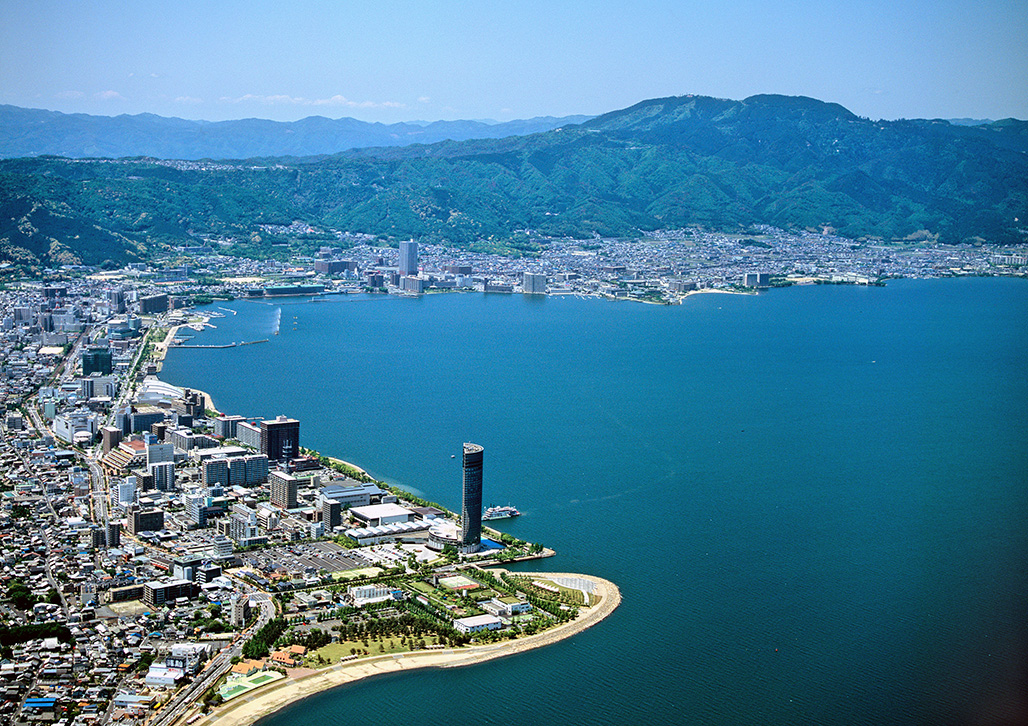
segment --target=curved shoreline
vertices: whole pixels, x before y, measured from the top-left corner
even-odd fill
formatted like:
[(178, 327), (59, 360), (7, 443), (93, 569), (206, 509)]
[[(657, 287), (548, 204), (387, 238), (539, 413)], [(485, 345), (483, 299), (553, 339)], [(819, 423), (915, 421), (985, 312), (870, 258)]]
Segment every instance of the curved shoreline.
[(546, 577), (576, 577), (592, 581), (602, 599), (597, 607), (581, 610), (578, 618), (541, 633), (512, 641), (440, 651), (427, 651), (379, 656), (329, 667), (306, 675), (275, 682), (249, 696), (242, 696), (192, 722), (191, 726), (249, 726), (289, 705), (327, 690), (377, 675), (433, 667), (445, 668), (467, 666), (549, 645), (574, 635), (598, 623), (610, 615), (621, 602), (620, 592), (615, 584), (602, 578), (574, 573), (518, 573)]

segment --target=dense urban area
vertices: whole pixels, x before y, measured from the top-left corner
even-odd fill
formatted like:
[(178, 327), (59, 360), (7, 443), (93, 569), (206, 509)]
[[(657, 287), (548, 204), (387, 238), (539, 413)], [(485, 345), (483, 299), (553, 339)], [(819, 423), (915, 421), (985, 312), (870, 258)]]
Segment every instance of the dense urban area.
[[(350, 661), (527, 636), (574, 619), (599, 600), (588, 580), (531, 577), (482, 566), (551, 555), (551, 551), (482, 526), (481, 447), (465, 443), (461, 515), (376, 481), (359, 468), (302, 447), (301, 422), (284, 415), (265, 421), (215, 409), (204, 393), (161, 382), (160, 364), (169, 347), (187, 343), (178, 333), (234, 311), (203, 303), (246, 297), (364, 293), (414, 295), (449, 291), (597, 296), (673, 304), (702, 289), (741, 292), (792, 284), (878, 284), (887, 278), (1025, 274), (1026, 251), (971, 246), (947, 247), (923, 237), (900, 245), (859, 244), (831, 235), (756, 228), (745, 235), (716, 234), (695, 229), (661, 233), (640, 242), (541, 240), (537, 255), (513, 258), (408, 242), (391, 249), (359, 236), (339, 235), (339, 245), (287, 261), (243, 259), (225, 254), (231, 241), (212, 239), (118, 271), (66, 266), (35, 280), (6, 280), (0, 293), (0, 399), (4, 406), (0, 452), (0, 723), (175, 723), (279, 681)], [(277, 236), (324, 235), (325, 231), (298, 224), (266, 230)]]

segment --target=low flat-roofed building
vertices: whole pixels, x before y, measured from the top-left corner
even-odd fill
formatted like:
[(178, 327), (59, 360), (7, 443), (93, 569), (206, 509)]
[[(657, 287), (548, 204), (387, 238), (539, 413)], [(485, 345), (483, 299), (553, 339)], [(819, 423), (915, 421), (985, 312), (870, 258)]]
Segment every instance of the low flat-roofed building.
[(143, 603), (151, 607), (157, 607), (182, 598), (192, 598), (198, 594), (199, 588), (195, 583), (181, 579), (163, 579), (143, 583)]
[(527, 612), (532, 609), (532, 604), (514, 597), (505, 597), (503, 598), (493, 598), (488, 601), (479, 604), (482, 609), (488, 613), (498, 617), (507, 618), (511, 617), (516, 614)]
[(386, 504), (372, 505), (352, 508), (350, 512), (354, 517), (370, 526), (374, 526), (405, 522), (409, 521), (414, 514), (411, 510), (396, 504)]
[(150, 708), (157, 697), (153, 694), (117, 693), (112, 701), (115, 708), (133, 709), (134, 708)]
[(367, 604), (391, 600), (397, 600), (402, 599), (402, 592), (393, 588), (372, 584), (370, 585), (355, 586), (349, 588), (348, 593), (352, 599), (355, 606), (360, 607)]
[(183, 669), (168, 666), (163, 664), (151, 664), (148, 671), (144, 682), (149, 686), (174, 686), (187, 675)]
[(489, 630), (496, 630), (503, 627), (503, 620), (493, 615), (486, 614), (482, 615), (472, 616), (453, 620), (453, 628), (459, 632), (468, 634), (478, 632)]
[(323, 498), (337, 501), (344, 507), (363, 507), (370, 506), (373, 498), (380, 497), (384, 492), (374, 483), (361, 483), (354, 480), (345, 480), (345, 482), (332, 482), (321, 488), (320, 493)]
[(424, 520), (431, 520), (445, 515), (446, 513), (442, 510), (435, 507), (427, 506), (429, 507), (416, 507), (411, 510), (419, 517)]
[(425, 521), (417, 521), (399, 522), (381, 525), (349, 529), (345, 532), (346, 536), (363, 546), (388, 542), (408, 542), (423, 543), (428, 541), (430, 525)]

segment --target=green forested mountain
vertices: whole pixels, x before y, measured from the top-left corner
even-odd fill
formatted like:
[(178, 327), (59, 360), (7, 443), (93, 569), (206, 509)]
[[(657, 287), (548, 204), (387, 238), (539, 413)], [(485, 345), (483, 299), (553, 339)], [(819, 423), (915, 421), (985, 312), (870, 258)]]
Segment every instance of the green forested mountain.
[(45, 263), (75, 256), (86, 264), (129, 259), (163, 243), (181, 242), (206, 233), (241, 235), (247, 252), (258, 253), (270, 241), (255, 225), (299, 220), (340, 230), (445, 242), (458, 246), (523, 245), (526, 235), (632, 236), (646, 230), (698, 225), (731, 230), (761, 222), (787, 228), (832, 227), (845, 236), (897, 239), (924, 229), (951, 243), (978, 239), (1006, 243), (1024, 241), (1028, 199), (1028, 123), (1010, 120), (970, 127), (929, 120), (875, 121), (859, 118), (840, 106), (805, 98), (758, 96), (739, 101), (688, 96), (651, 100), (571, 126), (529, 136), (350, 151), (335, 156), (253, 160), (200, 166), (144, 160), (105, 162), (43, 158), (0, 161), (0, 254)]

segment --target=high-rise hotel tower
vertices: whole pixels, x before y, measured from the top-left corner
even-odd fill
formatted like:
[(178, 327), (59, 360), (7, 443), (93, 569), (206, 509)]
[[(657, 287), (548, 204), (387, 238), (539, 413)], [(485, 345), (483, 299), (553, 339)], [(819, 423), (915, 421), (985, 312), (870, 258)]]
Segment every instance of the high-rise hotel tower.
[(461, 520), (461, 552), (470, 553), (478, 551), (481, 540), (483, 450), (482, 446), (472, 443), (463, 443), (463, 490)]

